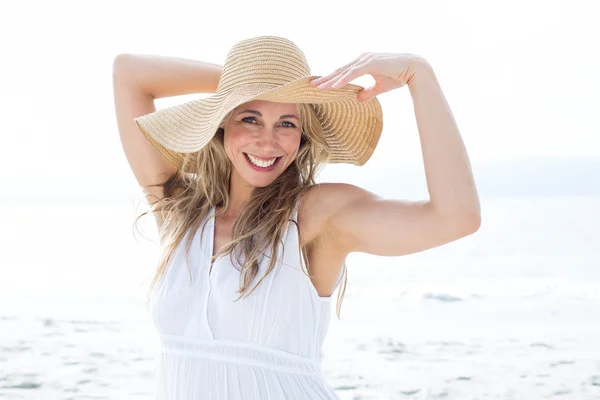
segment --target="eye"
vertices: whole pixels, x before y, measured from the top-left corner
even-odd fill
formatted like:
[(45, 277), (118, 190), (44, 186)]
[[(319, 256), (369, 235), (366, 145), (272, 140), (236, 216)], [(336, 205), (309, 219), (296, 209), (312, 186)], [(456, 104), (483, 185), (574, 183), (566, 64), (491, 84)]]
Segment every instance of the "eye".
[(248, 120), (256, 121), (257, 120), (253, 117), (249, 116), (249, 117), (242, 118), (241, 121), (245, 122), (252, 123), (252, 122)]
[(289, 124), (289, 125), (285, 127), (294, 128), (296, 127), (292, 122), (288, 121), (283, 121), (282, 124)]
[[(249, 123), (254, 125), (256, 121), (256, 118), (252, 116), (248, 116), (241, 119), (242, 122)], [(283, 121), (282, 124), (289, 124), (287, 125), (282, 125), (286, 128), (296, 128), (296, 125), (289, 121)]]

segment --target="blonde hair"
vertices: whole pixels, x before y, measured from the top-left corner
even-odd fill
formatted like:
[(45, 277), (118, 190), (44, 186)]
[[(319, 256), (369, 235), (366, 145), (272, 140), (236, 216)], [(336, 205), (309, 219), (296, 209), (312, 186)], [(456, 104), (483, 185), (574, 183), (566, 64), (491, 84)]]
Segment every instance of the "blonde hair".
[[(267, 186), (254, 188), (250, 199), (234, 224), (232, 230), (232, 241), (221, 249), (211, 258), (211, 263), (220, 256), (238, 254), (237, 260), (240, 265), (240, 254), (246, 254), (240, 273), (241, 286), (238, 299), (250, 295), (274, 268), (278, 257), (271, 257), (267, 271), (255, 286), (248, 292), (250, 284), (258, 273), (259, 258), (267, 248), (271, 248), (271, 254), (276, 254), (296, 202), (315, 184), (315, 177), (328, 159), (328, 148), (322, 126), (312, 105), (308, 104), (296, 104), (302, 133), (299, 150), (296, 159), (276, 180)], [(153, 186), (164, 188), (164, 196), (151, 204), (150, 210), (139, 215), (134, 222), (135, 226), (141, 217), (149, 213), (160, 213), (162, 221), (159, 233), (162, 249), (156, 272), (152, 280), (148, 294), (162, 277), (175, 250), (189, 231), (195, 232), (213, 207), (222, 207), (222, 211), (217, 211), (215, 217), (222, 214), (229, 206), (229, 184), (232, 166), (224, 147), (224, 127), (232, 116), (233, 110), (223, 118), (216, 133), (209, 143), (196, 153), (186, 154), (182, 167), (164, 182)], [(344, 267), (344, 280), (343, 291), (339, 289), (336, 310), (338, 320), (347, 282), (347, 272)], [(189, 252), (194, 235), (188, 235), (185, 252)], [(309, 267), (306, 251), (302, 251), (305, 264)], [(183, 174), (182, 170), (195, 171)], [(191, 284), (192, 274), (188, 264)], [(205, 224), (200, 235), (204, 235)], [(300, 231), (295, 223), (299, 237)]]

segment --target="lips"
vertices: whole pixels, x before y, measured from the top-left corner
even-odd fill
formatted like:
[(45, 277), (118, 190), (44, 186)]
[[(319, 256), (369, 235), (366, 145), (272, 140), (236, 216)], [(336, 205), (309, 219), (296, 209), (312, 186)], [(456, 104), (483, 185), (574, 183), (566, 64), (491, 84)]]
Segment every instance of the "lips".
[(256, 165), (260, 167), (270, 167), (276, 160), (277, 162), (277, 157), (258, 157), (252, 154), (246, 153), (246, 154), (250, 160), (251, 161)]
[[(276, 159), (272, 166), (266, 167), (261, 167), (254, 164), (252, 162), (249, 158), (247, 153), (243, 153), (246, 160), (251, 167), (256, 170), (259, 171), (267, 172), (273, 170), (277, 165), (281, 159), (283, 157), (276, 157)], [(271, 159), (273, 158), (268, 158), (266, 159), (252, 155), (254, 157), (255, 157), (260, 160), (262, 159), (267, 160)]]

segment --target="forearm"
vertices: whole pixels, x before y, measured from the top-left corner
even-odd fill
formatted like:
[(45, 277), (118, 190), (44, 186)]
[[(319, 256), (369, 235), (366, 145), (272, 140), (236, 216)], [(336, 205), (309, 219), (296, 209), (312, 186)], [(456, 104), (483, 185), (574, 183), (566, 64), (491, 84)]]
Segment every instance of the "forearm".
[(113, 66), (113, 73), (115, 77), (129, 83), (155, 99), (160, 98), (195, 93), (212, 93), (216, 92), (223, 66), (197, 60), (153, 55), (121, 54), (115, 58)]
[(428, 189), (432, 206), (442, 214), (451, 217), (474, 217), (479, 218), (480, 208), (479, 200), (468, 156), (462, 139), (452, 113), (431, 66), (425, 61), (420, 61), (414, 79), (408, 85), (412, 97), (421, 145)]

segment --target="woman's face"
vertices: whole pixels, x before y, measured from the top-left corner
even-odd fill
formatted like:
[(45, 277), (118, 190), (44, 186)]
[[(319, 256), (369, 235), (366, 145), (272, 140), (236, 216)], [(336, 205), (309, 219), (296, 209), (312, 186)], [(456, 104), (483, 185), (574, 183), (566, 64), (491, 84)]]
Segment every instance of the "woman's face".
[(246, 182), (255, 187), (265, 187), (274, 181), (294, 160), (298, 152), (301, 138), (300, 124), (295, 104), (270, 102), (261, 100), (254, 100), (236, 107), (230, 119), (224, 127), (224, 147), (233, 167), (232, 173), (236, 173)]

